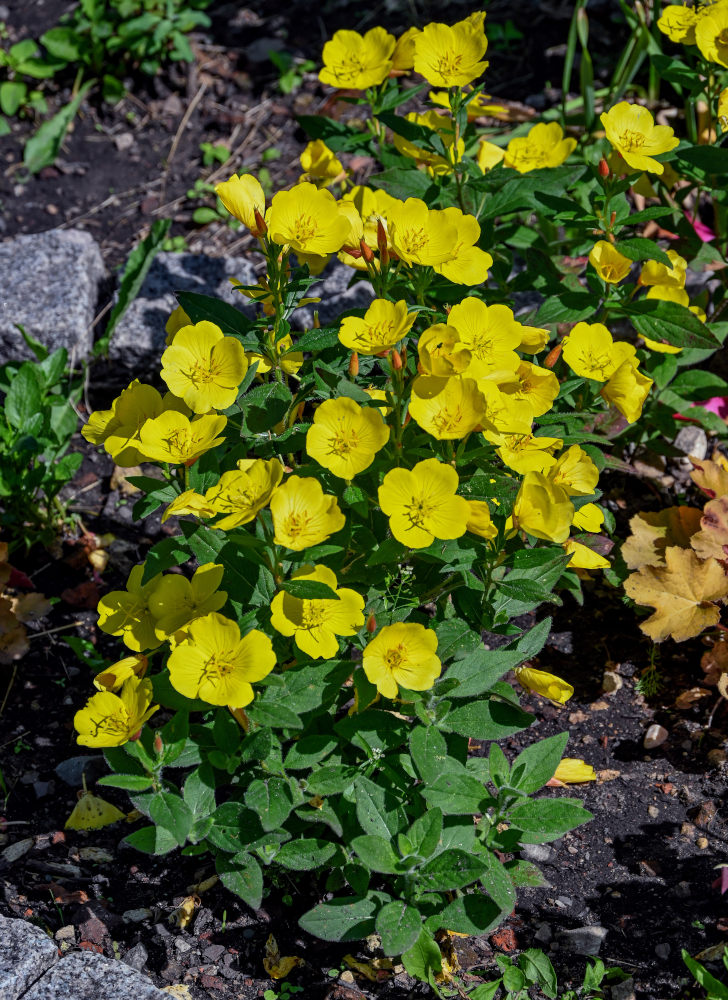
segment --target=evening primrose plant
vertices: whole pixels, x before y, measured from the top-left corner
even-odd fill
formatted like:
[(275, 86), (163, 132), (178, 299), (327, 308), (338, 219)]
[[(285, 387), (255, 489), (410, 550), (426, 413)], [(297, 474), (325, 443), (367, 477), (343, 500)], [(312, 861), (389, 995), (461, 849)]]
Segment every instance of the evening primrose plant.
[[(101, 782), (126, 789), (147, 823), (126, 840), (141, 851), (212, 856), (223, 883), (255, 909), (282, 871), (310, 871), (319, 902), (300, 916), (301, 927), (326, 940), (349, 941), (378, 933), (384, 952), (433, 985), (449, 975), (434, 935), (487, 933), (512, 912), (518, 885), (539, 883), (535, 867), (517, 856), (522, 845), (552, 841), (590, 818), (577, 799), (532, 795), (554, 778), (566, 744), (566, 733), (532, 744), (510, 761), (498, 744), (533, 722), (506, 676), (513, 669), (521, 688), (564, 705), (574, 688), (533, 662), (549, 636), (550, 619), (526, 628), (521, 617), (569, 590), (579, 599), (590, 573), (609, 568), (611, 514), (600, 503), (599, 477), (619, 443), (633, 434), (650, 402), (697, 353), (715, 349), (720, 326), (673, 297), (684, 290), (684, 266), (635, 229), (673, 211), (666, 205), (632, 213), (630, 180), (608, 167), (606, 139), (581, 146), (555, 122), (536, 123), (514, 136), (501, 124), (486, 132), (479, 117), (491, 111), (477, 82), (485, 69), (484, 14), (476, 13), (455, 25), (432, 24), (396, 39), (381, 28), (338, 32), (324, 47), (321, 83), (359, 94), (371, 117), (365, 130), (327, 119), (301, 119), (310, 136), (299, 183), (268, 198), (256, 176), (234, 174), (216, 188), (223, 205), (256, 239), (262, 272), (254, 285), (235, 285), (257, 318), (210, 297), (181, 291), (161, 359), (163, 391), (136, 380), (85, 425), (83, 435), (123, 465), (155, 464), (158, 473), (131, 478), (142, 494), (133, 511), (138, 519), (158, 511), (175, 533), (154, 545), (123, 588), (103, 596), (98, 625), (127, 649), (75, 720), (80, 743), (104, 749), (112, 773)], [(297, 308), (317, 305), (316, 278), (334, 257), (371, 286), (372, 304), (301, 332), (294, 327)], [(348, 155), (365, 151), (384, 166), (366, 185), (350, 185)], [(393, 112), (430, 85), (438, 119)], [(538, 292), (539, 308), (519, 312), (518, 293)], [(483, 140), (504, 151), (499, 160), (478, 155)], [(411, 70), (426, 82), (408, 86)]]

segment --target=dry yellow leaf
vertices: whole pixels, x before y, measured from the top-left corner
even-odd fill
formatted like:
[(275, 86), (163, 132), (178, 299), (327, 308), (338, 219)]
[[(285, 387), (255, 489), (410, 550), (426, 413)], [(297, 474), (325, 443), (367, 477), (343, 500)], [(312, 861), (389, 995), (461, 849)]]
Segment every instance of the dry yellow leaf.
[(200, 906), (201, 902), (200, 898), (196, 895), (188, 895), (176, 908), (169, 916), (168, 922), (177, 926), (183, 929), (189, 925), (194, 915), (196, 909)]
[(166, 992), (176, 1000), (192, 1000), (192, 996), (189, 986), (181, 984), (174, 984), (169, 986), (161, 988), (162, 992)]
[(705, 505), (703, 515), (700, 522), (700, 530), (690, 539), (690, 544), (699, 557), (705, 559), (712, 557), (721, 561), (728, 559), (728, 496), (723, 496), (709, 502)]
[(669, 546), (677, 546), (686, 549), (690, 544), (690, 538), (700, 528), (701, 510), (683, 506), (667, 508), (658, 512), (640, 512), (630, 520), (631, 535), (622, 546), (622, 554), (628, 569), (638, 569), (646, 565), (656, 566), (664, 565), (664, 551)]
[(218, 875), (213, 875), (200, 882), (187, 887), (187, 892), (193, 894), (198, 895), (208, 890), (218, 883), (219, 879)]
[(375, 958), (369, 961), (363, 961), (357, 960), (351, 953), (344, 956), (343, 961), (348, 967), (361, 976), (372, 982), (380, 982), (390, 977), (393, 972), (393, 964), (391, 960), (387, 958)]
[(117, 822), (124, 818), (124, 813), (115, 806), (105, 800), (86, 791), (84, 781), (84, 791), (80, 793), (79, 800), (67, 820), (64, 828), (80, 830), (91, 829), (99, 829)]
[(704, 698), (710, 696), (710, 692), (708, 689), (696, 686), (681, 692), (675, 700), (674, 704), (676, 708), (683, 710), (689, 709), (695, 704)]
[(303, 959), (297, 956), (281, 956), (277, 942), (274, 936), (270, 934), (266, 942), (265, 951), (265, 956), (263, 960), (263, 965), (265, 970), (272, 979), (277, 980), (285, 979), (294, 968), (305, 964)]
[(721, 612), (714, 602), (724, 600), (728, 595), (728, 579), (721, 564), (713, 559), (701, 561), (691, 549), (668, 547), (665, 552), (666, 565), (662, 567), (644, 566), (637, 572), (630, 575), (624, 582), (625, 591), (636, 603), (655, 608), (655, 613), (640, 625), (641, 630), (657, 643), (669, 637), (681, 641), (697, 636), (704, 630), (718, 623)]
[(110, 481), (110, 486), (112, 490), (119, 489), (123, 496), (132, 496), (140, 492), (139, 488), (129, 482), (127, 477), (142, 476), (142, 471), (141, 467), (137, 466), (126, 468), (115, 466)]
[(698, 460), (690, 458), (693, 468), (691, 475), (693, 482), (711, 498), (723, 496), (728, 494), (728, 460), (716, 450), (711, 460)]

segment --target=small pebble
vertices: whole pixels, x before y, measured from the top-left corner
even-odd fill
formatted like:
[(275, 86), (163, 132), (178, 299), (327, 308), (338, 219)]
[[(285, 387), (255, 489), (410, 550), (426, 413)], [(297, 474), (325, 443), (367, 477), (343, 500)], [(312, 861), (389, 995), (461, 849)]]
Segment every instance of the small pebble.
[(345, 970), (340, 977), (340, 981), (350, 984), (355, 983), (355, 979), (353, 974), (350, 970)]
[(696, 841), (696, 846), (701, 850), (705, 849), (709, 846), (709, 842), (707, 838), (701, 835)]
[(662, 726), (658, 724), (652, 724), (647, 730), (643, 742), (643, 746), (647, 749), (652, 749), (661, 745), (667, 740), (669, 735), (667, 730)]
[(55, 932), (55, 940), (62, 941), (75, 940), (75, 927), (72, 925), (66, 925)]
[(665, 960), (669, 957), (670, 951), (670, 945), (667, 943), (661, 943), (655, 946), (655, 953), (659, 959)]
[(621, 689), (623, 685), (623, 681), (621, 677), (616, 671), (610, 670), (605, 670), (602, 679), (602, 691), (606, 693), (615, 693)]
[(650, 817), (653, 818), (657, 818), (659, 815), (659, 810), (655, 805), (650, 805), (647, 810)]

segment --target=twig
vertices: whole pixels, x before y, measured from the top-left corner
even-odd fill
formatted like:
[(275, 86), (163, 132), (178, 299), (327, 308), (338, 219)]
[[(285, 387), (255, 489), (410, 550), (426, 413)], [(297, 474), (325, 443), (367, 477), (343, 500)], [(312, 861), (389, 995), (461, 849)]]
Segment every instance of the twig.
[(207, 90), (208, 84), (203, 82), (190, 102), (181, 120), (171, 145), (169, 154), (167, 158), (164, 172), (161, 181), (161, 185), (160, 202), (164, 200), (167, 178), (171, 164), (173, 160), (183, 133), (194, 111)]
[[(80, 620), (56, 627), (56, 628), (28, 634), (28, 639), (32, 639), (48, 635), (85, 624)], [(1, 708), (0, 713), (1, 715)]]
[(2, 715), (4, 710), (17, 674), (18, 668), (18, 664), (14, 662), (13, 671), (2, 702), (0, 705), (0, 716)]

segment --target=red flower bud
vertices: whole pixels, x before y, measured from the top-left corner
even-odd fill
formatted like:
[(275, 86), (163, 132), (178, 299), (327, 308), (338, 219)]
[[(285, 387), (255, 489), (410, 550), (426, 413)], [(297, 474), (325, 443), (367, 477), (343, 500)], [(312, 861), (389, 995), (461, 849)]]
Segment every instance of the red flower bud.
[(560, 343), (551, 350), (543, 362), (544, 367), (551, 369), (554, 367), (561, 355), (563, 348), (563, 344)]
[(374, 260), (374, 253), (363, 238), (360, 241), (361, 255), (368, 264), (372, 263)]
[(357, 352), (353, 352), (351, 355), (348, 368), (348, 372), (350, 377), (354, 377), (358, 375), (359, 371), (359, 358)]
[(605, 179), (609, 177), (610, 173), (610, 169), (608, 163), (604, 157), (602, 157), (599, 162), (598, 169), (601, 177)]
[(161, 755), (164, 748), (162, 739), (160, 733), (155, 733), (153, 745), (154, 746), (154, 750), (157, 755)]
[(366, 629), (369, 634), (373, 634), (377, 627), (376, 619), (374, 614), (370, 613), (367, 619), (366, 624)]
[(254, 215), (256, 224), (256, 228), (253, 234), (258, 237), (267, 233), (268, 229), (267, 225), (262, 215), (256, 207), (254, 210)]

